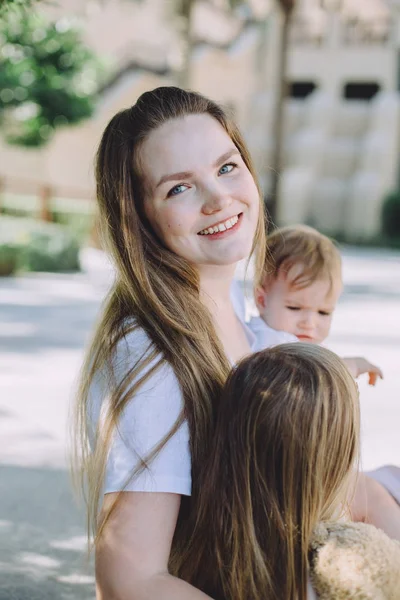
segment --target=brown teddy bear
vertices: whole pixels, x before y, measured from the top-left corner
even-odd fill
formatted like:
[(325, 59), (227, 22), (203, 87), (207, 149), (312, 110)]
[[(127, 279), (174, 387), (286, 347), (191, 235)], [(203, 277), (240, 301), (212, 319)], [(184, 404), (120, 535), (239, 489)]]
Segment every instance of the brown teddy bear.
[(319, 524), (314, 531), (310, 552), (310, 576), (313, 588), (320, 600), (400, 600), (400, 543), (391, 539), (382, 531), (370, 525), (362, 523), (329, 522)]

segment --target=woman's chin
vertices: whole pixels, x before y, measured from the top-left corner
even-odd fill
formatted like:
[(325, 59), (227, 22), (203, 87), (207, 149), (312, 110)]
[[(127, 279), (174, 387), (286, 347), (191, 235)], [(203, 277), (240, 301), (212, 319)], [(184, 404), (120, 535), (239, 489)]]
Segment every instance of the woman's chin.
[(217, 261), (222, 264), (230, 264), (237, 263), (243, 260), (248, 258), (250, 254), (252, 249), (252, 245), (246, 241), (245, 243), (232, 245), (230, 248), (226, 248), (226, 251), (221, 251), (216, 258)]
[(242, 251), (244, 252), (237, 251), (223, 255), (220, 255), (213, 258), (213, 264), (221, 266), (227, 266), (231, 265), (236, 266), (240, 262), (248, 257), (250, 253), (250, 249), (247, 251)]
[(193, 252), (190, 257), (188, 254), (184, 257), (194, 265), (224, 266), (235, 265), (243, 260), (248, 258), (251, 252), (252, 246), (246, 240), (246, 243), (242, 243), (218, 244), (218, 246), (213, 244), (213, 247), (204, 252)]
[(218, 268), (227, 268), (232, 267), (233, 272), (238, 264), (244, 259), (248, 258), (248, 255), (241, 254), (237, 254), (232, 256), (221, 256), (211, 257), (207, 259), (200, 261), (192, 262), (193, 265), (201, 270), (201, 269), (205, 267)]

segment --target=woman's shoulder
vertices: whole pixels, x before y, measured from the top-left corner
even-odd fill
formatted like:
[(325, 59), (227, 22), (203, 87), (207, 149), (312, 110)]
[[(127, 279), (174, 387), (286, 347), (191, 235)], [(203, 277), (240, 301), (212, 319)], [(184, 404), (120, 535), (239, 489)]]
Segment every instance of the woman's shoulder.
[(173, 370), (168, 362), (162, 359), (162, 355), (154, 349), (151, 339), (144, 329), (138, 326), (133, 321), (126, 324), (123, 333), (115, 345), (110, 361), (102, 366), (94, 375), (89, 391), (89, 415), (92, 427), (97, 425), (102, 414), (108, 407), (110, 395), (115, 391), (125, 389), (124, 395), (129, 394), (131, 389), (132, 398), (126, 403), (120, 418), (120, 424), (130, 426), (135, 423), (149, 422), (153, 419), (152, 429), (156, 432), (160, 423), (171, 424), (171, 419), (177, 419), (183, 407), (183, 399), (179, 383)]
[[(183, 419), (183, 397), (178, 380), (172, 368), (154, 348), (150, 338), (142, 328), (129, 323), (114, 349), (111, 365), (100, 370), (93, 380), (89, 394), (89, 412), (88, 429), (92, 448), (95, 447), (99, 431), (102, 427), (104, 416), (109, 411), (111, 395), (116, 390), (118, 395), (127, 399), (118, 418), (118, 425), (114, 432), (109, 452), (105, 475), (104, 492), (127, 491), (144, 491), (189, 494), (191, 485), (190, 469), (189, 435), (187, 423)], [(146, 468), (130, 480), (130, 473), (139, 466), (141, 460), (145, 460), (175, 428), (175, 433)]]
[(122, 326), (118, 341), (115, 346), (113, 356), (114, 360), (124, 358), (128, 355), (130, 358), (144, 355), (150, 351), (152, 344), (151, 340), (145, 329), (135, 323), (134, 319), (127, 319)]
[[(101, 368), (97, 375), (109, 386), (111, 383), (118, 384), (122, 378), (134, 369), (142, 376), (153, 368), (156, 364), (160, 364), (160, 369), (164, 378), (167, 372), (172, 377), (174, 377), (173, 370), (167, 362), (162, 360), (162, 355), (156, 349), (148, 333), (132, 319), (127, 319), (124, 323), (119, 333), (117, 341), (115, 342), (106, 365)], [(154, 375), (153, 380), (159, 379), (156, 375), (157, 371), (154, 368)]]
[(314, 531), (311, 546), (311, 576), (312, 584), (318, 596), (327, 600), (341, 600), (347, 598), (373, 599), (382, 598), (393, 599), (397, 598), (400, 588), (400, 543), (391, 539), (382, 531), (370, 525), (363, 523), (339, 522), (319, 523)]

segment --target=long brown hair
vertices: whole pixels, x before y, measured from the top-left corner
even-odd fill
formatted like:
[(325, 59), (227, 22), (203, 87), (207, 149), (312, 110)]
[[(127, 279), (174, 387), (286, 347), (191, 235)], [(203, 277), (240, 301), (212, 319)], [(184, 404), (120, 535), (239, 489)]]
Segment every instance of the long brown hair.
[[(206, 453), (212, 427), (213, 405), (219, 397), (229, 371), (229, 364), (213, 326), (211, 317), (199, 297), (199, 278), (195, 267), (166, 248), (152, 230), (144, 214), (143, 206), (145, 185), (140, 168), (140, 147), (148, 135), (167, 121), (191, 114), (208, 114), (220, 123), (234, 143), (255, 180), (255, 172), (246, 146), (236, 126), (219, 105), (199, 94), (174, 87), (161, 87), (143, 94), (133, 106), (115, 115), (105, 129), (98, 151), (96, 168), (97, 196), (102, 227), (117, 271), (116, 281), (106, 302), (84, 365), (77, 402), (74, 433), (75, 461), (87, 499), (89, 532), (99, 536), (111, 512), (103, 519), (101, 528), (97, 527), (97, 517), (111, 437), (122, 412), (129, 401), (133, 401), (138, 388), (166, 361), (171, 366), (179, 382), (184, 401), (184, 408), (173, 428), (148, 457), (143, 457), (137, 470), (144, 469), (186, 418), (189, 423), (193, 486), (195, 493), (198, 467)], [(112, 362), (116, 345), (128, 332), (141, 327), (150, 340), (148, 349), (121, 381), (115, 381)], [(106, 414), (97, 427), (96, 439), (91, 449), (89, 444), (90, 390), (96, 373), (108, 369), (109, 390)], [(265, 234), (264, 215), (261, 209), (253, 246), (256, 263), (261, 267), (265, 250)]]
[(263, 351), (244, 359), (229, 377), (219, 406), (214, 442), (200, 478), (199, 496), (194, 499), (191, 521), (176, 543), (171, 558), (172, 571), (218, 600), (306, 600), (308, 557), (311, 534), (317, 522), (335, 518), (337, 509), (347, 496), (359, 446), (359, 407), (357, 386), (341, 359), (326, 349), (309, 344), (291, 343)]

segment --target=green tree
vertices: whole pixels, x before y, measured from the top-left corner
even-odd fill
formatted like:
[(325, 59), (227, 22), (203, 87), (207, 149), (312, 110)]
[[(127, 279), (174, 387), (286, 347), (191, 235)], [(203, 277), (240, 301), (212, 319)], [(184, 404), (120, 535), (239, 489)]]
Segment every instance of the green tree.
[(96, 96), (98, 65), (92, 53), (82, 43), (79, 32), (66, 18), (50, 24), (41, 16), (25, 9), (10, 6), (19, 0), (8, 1), (8, 7), (2, 7), (2, 18), (0, 24), (0, 125), (7, 142), (28, 146), (40, 146), (47, 142), (57, 127), (78, 122), (90, 116), (94, 109)]
[(26, 8), (30, 7), (35, 3), (39, 1), (40, 0), (0, 0), (0, 16), (4, 15), (6, 10), (8, 10), (11, 6), (11, 8), (18, 7)]

